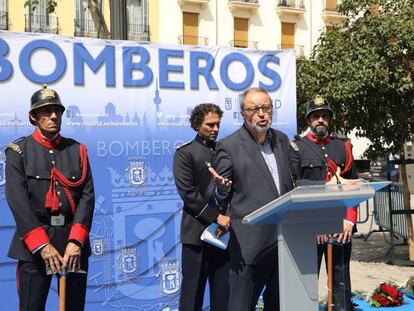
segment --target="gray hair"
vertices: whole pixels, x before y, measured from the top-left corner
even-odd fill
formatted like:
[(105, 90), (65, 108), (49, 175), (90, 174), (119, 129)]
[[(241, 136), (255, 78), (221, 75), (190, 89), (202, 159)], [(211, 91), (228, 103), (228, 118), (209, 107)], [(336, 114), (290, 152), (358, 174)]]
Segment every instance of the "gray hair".
[(271, 104), (272, 102), (270, 96), (267, 91), (259, 87), (253, 87), (246, 89), (242, 94), (240, 102), (240, 111), (244, 111), (244, 109), (245, 99), (248, 94), (253, 92), (264, 93), (268, 98)]

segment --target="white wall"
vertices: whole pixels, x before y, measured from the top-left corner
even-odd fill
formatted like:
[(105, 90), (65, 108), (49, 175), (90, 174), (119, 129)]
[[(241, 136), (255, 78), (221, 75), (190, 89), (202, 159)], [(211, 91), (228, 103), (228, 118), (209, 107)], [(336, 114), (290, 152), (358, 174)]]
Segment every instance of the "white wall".
[[(276, 49), (281, 42), (281, 19), (276, 11), (278, 0), (259, 0), (259, 8), (256, 10), (238, 10), (232, 13), (228, 5), (228, 0), (210, 0), (208, 4), (203, 6), (195, 4), (186, 4), (181, 8), (177, 0), (160, 0), (160, 42), (174, 44), (178, 44), (178, 38), (182, 33), (183, 26), (182, 15), (182, 11), (199, 13), (199, 37), (208, 37), (209, 45), (229, 46), (230, 42), (233, 38), (234, 29), (233, 22), (234, 17), (238, 17), (249, 18), (249, 41), (257, 41), (259, 49), (272, 50)], [(288, 17), (283, 17), (283, 20), (296, 23), (295, 36), (295, 45), (304, 45), (305, 56), (309, 56), (312, 46), (317, 43), (318, 38), (325, 25), (322, 19), (321, 15), (324, 5), (324, 1), (318, 1), (304, 0), (305, 13), (296, 17), (292, 16)]]

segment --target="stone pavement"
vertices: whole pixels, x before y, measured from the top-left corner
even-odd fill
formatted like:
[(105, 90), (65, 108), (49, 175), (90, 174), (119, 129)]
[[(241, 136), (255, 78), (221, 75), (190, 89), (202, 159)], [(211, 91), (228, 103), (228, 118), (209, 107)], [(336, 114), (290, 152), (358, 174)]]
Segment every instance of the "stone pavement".
[[(373, 290), (380, 282), (389, 281), (405, 282), (410, 276), (414, 276), (414, 267), (402, 266), (394, 266), (386, 263), (391, 259), (385, 255), (389, 248), (390, 235), (387, 233), (373, 233), (366, 242), (363, 238), (372, 229), (378, 229), (378, 227), (373, 221), (371, 224), (372, 216), (372, 202), (370, 202), (369, 216), (367, 222), (358, 225), (358, 233), (354, 234), (353, 244), (353, 248), (351, 260), (351, 276), (352, 290), (369, 291)], [(321, 267), (321, 273), (319, 281), (319, 294), (320, 300), (325, 300), (327, 295), (326, 284), (326, 278), (325, 267)], [(408, 246), (398, 246), (396, 249), (396, 259), (408, 259)], [(365, 208), (362, 208), (361, 216), (365, 219)], [(412, 205), (414, 201), (414, 198), (412, 197)]]

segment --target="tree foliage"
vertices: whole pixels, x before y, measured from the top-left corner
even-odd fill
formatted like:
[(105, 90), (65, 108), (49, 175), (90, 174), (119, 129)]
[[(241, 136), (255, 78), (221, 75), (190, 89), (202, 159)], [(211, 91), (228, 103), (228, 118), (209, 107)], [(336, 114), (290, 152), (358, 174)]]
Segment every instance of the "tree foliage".
[(298, 123), (301, 129), (305, 128), (304, 115), (306, 103), (316, 94), (320, 94), (329, 100), (335, 112), (335, 130), (340, 130), (346, 133), (354, 129), (358, 130), (357, 135), (369, 138), (372, 143), (366, 153), (368, 157), (383, 156), (390, 153), (397, 154), (401, 151), (404, 142), (412, 139), (414, 128), (414, 87), (413, 83), (414, 59), (414, 5), (412, 0), (343, 0), (338, 11), (347, 17), (342, 25), (330, 28), (326, 33), (322, 34), (309, 60), (298, 60), (297, 80), (298, 102)]

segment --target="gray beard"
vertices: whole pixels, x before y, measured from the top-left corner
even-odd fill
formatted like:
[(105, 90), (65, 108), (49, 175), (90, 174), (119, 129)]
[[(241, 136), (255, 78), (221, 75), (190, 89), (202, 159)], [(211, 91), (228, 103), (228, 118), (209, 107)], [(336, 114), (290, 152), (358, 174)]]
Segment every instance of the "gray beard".
[(267, 132), (267, 131), (271, 126), (272, 122), (270, 119), (268, 126), (264, 127), (256, 126), (254, 125), (250, 122), (246, 120), (245, 121), (247, 128), (251, 131), (253, 131), (259, 134)]
[(315, 137), (320, 138), (320, 139), (325, 137), (328, 133), (328, 128), (325, 127), (325, 130), (317, 132), (316, 133), (316, 129), (312, 128), (310, 128), (310, 130)]

